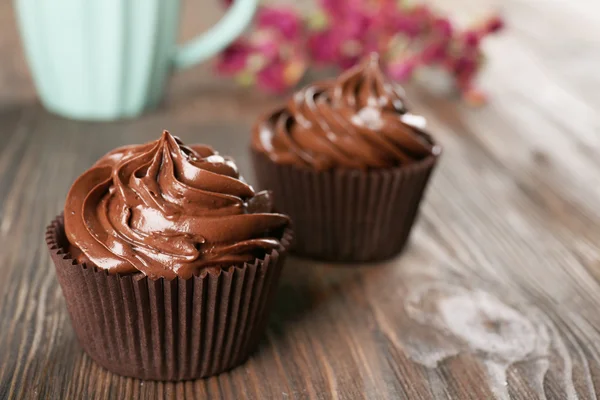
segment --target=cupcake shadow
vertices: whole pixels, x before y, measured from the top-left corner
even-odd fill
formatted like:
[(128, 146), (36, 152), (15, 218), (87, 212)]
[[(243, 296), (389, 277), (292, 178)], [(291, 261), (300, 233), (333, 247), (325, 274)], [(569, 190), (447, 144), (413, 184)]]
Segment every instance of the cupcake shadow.
[(261, 347), (267, 343), (267, 337), (272, 335), (275, 339), (284, 336), (294, 325), (302, 323), (313, 313), (317, 313), (338, 297), (348, 283), (354, 281), (358, 275), (362, 273), (363, 268), (356, 268), (356, 264), (332, 263), (291, 256), (286, 259), (286, 264), (281, 276), (280, 283), (274, 298), (267, 327), (269, 335), (264, 335), (261, 341)]
[(315, 288), (311, 283), (316, 279), (315, 274), (315, 270), (317, 262), (309, 260), (292, 257), (288, 257), (279, 284), (272, 307), (268, 323), (268, 331), (278, 336), (283, 335), (286, 325), (300, 320), (314, 308), (314, 302)]
[(301, 253), (297, 253), (293, 247), (291, 248), (290, 253), (298, 263), (321, 265), (325, 264), (333, 269), (353, 269), (376, 268), (386, 266), (390, 262), (395, 260), (402, 256), (410, 245), (410, 235), (406, 240), (404, 247), (393, 253), (384, 255), (372, 260), (368, 261), (355, 260), (353, 259), (348, 260), (332, 258), (324, 258), (319, 255), (313, 255)]

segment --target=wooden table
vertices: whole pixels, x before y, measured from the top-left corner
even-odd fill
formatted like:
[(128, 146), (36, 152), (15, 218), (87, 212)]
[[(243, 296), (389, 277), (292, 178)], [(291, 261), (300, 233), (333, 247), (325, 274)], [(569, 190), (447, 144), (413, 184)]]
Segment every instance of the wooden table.
[[(290, 259), (264, 340), (256, 354), (242, 367), (210, 379), (175, 384), (147, 382), (112, 375), (92, 362), (77, 344), (43, 239), (46, 224), (61, 210), (66, 192), (74, 178), (105, 152), (118, 145), (152, 140), (166, 127), (187, 142), (205, 142), (237, 157), (242, 170), (251, 175), (246, 150), (249, 128), (255, 116), (278, 101), (239, 89), (229, 82), (213, 79), (206, 65), (175, 77), (164, 106), (138, 120), (106, 124), (73, 122), (50, 115), (36, 101), (15, 28), (11, 1), (0, 5), (0, 234), (0, 399), (185, 398), (315, 399), (379, 399), (598, 398), (600, 394), (600, 107), (600, 9), (597, 5), (553, 0), (454, 0), (443, 4), (465, 19), (501, 3), (510, 27), (506, 33), (486, 44), (491, 60), (481, 82), (492, 98), (489, 107), (472, 110), (455, 101), (412, 86), (409, 90), (414, 108), (428, 117), (430, 127), (446, 148), (407, 251), (399, 258), (380, 264), (361, 267), (342, 267)], [(216, 7), (199, 13), (200, 2), (190, 2), (184, 21), (184, 37), (198, 30), (193, 18), (202, 13), (204, 27), (216, 17)]]

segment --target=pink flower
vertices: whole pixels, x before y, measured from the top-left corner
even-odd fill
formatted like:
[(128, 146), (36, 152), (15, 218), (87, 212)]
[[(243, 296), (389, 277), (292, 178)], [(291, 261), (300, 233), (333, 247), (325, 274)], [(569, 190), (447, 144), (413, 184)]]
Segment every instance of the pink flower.
[(414, 72), (417, 66), (417, 60), (413, 58), (404, 60), (400, 59), (398, 60), (394, 60), (388, 63), (386, 71), (389, 77), (393, 79), (401, 82), (409, 80)]
[[(465, 100), (471, 103), (478, 103), (485, 97), (472, 86), (481, 66), (481, 40), (487, 35), (501, 29), (504, 23), (500, 17), (494, 16), (473, 29), (457, 32), (448, 17), (435, 12), (425, 4), (414, 5), (411, 1), (397, 0), (318, 0), (320, 8), (313, 16), (306, 19), (292, 7), (264, 6), (257, 11), (254, 30), (244, 38), (237, 41), (227, 48), (218, 59), (217, 68), (220, 73), (234, 76), (242, 83), (255, 84), (266, 91), (280, 93), (297, 84), (303, 75), (309, 62), (347, 68), (353, 66), (370, 53), (378, 52), (386, 71), (393, 79), (404, 81), (410, 79), (418, 68), (425, 65), (436, 65), (448, 71)], [(226, 6), (230, 6), (233, 0), (222, 0)]]
[(438, 36), (442, 39), (447, 40), (451, 39), (453, 32), (453, 28), (451, 22), (446, 18), (436, 18), (432, 23), (432, 30), (434, 34)]
[(264, 7), (258, 11), (255, 30), (245, 37), (236, 41), (221, 54), (217, 61), (217, 69), (219, 73), (226, 75), (232, 75), (241, 83), (246, 85), (255, 84), (267, 91), (279, 93), (296, 84), (303, 75), (306, 69), (306, 55), (302, 41), (304, 37), (302, 22), (299, 16), (289, 9)]
[(307, 41), (307, 47), (311, 57), (316, 63), (324, 64), (335, 63), (337, 56), (337, 50), (341, 44), (342, 38), (333, 31), (331, 30), (326, 30), (324, 31), (316, 32), (310, 35)]
[(286, 45), (286, 44), (281, 36), (272, 30), (268, 29), (260, 29), (250, 35), (249, 41), (252, 43), (253, 50), (261, 55), (265, 60), (270, 61), (278, 56), (282, 47)]
[(279, 93), (283, 92), (285, 90), (286, 86), (284, 79), (284, 70), (285, 66), (283, 62), (277, 61), (269, 64), (257, 74), (257, 84), (263, 89), (270, 92)]
[(278, 8), (272, 7), (263, 7), (258, 11), (256, 23), (259, 28), (269, 28), (275, 30), (283, 36), (287, 40), (299, 40), (303, 29), (301, 18), (296, 12), (291, 9), (283, 7)]
[(392, 35), (385, 34), (385, 22), (380, 21), (381, 14), (374, 12), (366, 12), (346, 9), (346, 13), (352, 13), (351, 17), (340, 19), (338, 14), (330, 16), (331, 24), (326, 29), (309, 34), (307, 45), (311, 57), (317, 62), (335, 64), (344, 69), (352, 66), (359, 62), (363, 57), (372, 52), (382, 52)]
[(383, 10), (385, 13), (384, 17), (387, 22), (388, 29), (390, 29), (392, 34), (398, 33), (402, 33), (406, 35), (410, 38), (415, 38), (422, 34), (429, 26), (431, 18), (431, 14), (428, 8), (422, 5), (417, 5), (419, 6), (387, 8)]
[(332, 17), (340, 20), (347, 19), (348, 15), (355, 13), (362, 8), (363, 4), (363, 0), (319, 0), (319, 4), (324, 11)]
[(423, 28), (423, 24), (421, 22), (410, 15), (405, 13), (399, 13), (395, 14), (392, 14), (388, 20), (388, 28), (394, 33), (402, 33), (412, 38), (416, 37), (421, 32)]
[(456, 59), (453, 65), (453, 70), (456, 75), (468, 75), (475, 71), (477, 67), (476, 61), (470, 58), (465, 57), (461, 57)]
[(307, 45), (311, 58), (316, 62), (322, 64), (334, 64), (343, 69), (350, 67), (356, 64), (365, 52), (363, 43), (342, 30), (338, 28), (315, 33), (308, 38)]
[(236, 41), (226, 48), (218, 57), (216, 67), (219, 74), (226, 75), (233, 75), (238, 73), (246, 68), (247, 61), (253, 50), (249, 43), (243, 38)]
[(500, 16), (497, 15), (492, 17), (485, 23), (484, 30), (486, 33), (494, 33), (504, 28), (504, 24), (505, 25), (503, 20)]
[(439, 62), (443, 60), (447, 53), (447, 43), (441, 42), (435, 42), (431, 43), (424, 47), (421, 53), (421, 59), (423, 63), (428, 64)]
[(468, 31), (463, 34), (463, 36), (464, 44), (469, 48), (475, 48), (479, 46), (480, 42), (480, 37), (478, 33), (473, 31)]
[(306, 67), (305, 61), (300, 57), (296, 57), (296, 58), (286, 61), (279, 59), (269, 64), (258, 73), (257, 78), (257, 85), (268, 92), (277, 93), (282, 93), (291, 87), (295, 86), (304, 74)]
[(477, 58), (470, 56), (461, 56), (450, 62), (450, 73), (453, 74), (457, 87), (463, 92), (471, 88), (472, 85), (480, 65)]

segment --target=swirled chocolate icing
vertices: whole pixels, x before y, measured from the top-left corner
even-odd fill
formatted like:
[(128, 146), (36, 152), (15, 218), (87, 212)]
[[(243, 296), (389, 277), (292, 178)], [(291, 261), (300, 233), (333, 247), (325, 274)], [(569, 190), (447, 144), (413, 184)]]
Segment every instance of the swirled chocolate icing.
[(68, 194), (65, 207), (65, 230), (74, 257), (80, 262), (86, 262), (114, 273), (133, 273), (139, 271), (152, 278), (189, 277), (200, 269), (226, 267), (252, 260), (282, 246), (278, 238), (273, 235), (281, 232), (289, 222), (288, 217), (272, 212), (269, 192), (256, 192), (240, 177), (236, 165), (229, 159), (218, 154), (208, 147), (200, 145), (186, 146), (165, 131), (159, 140), (145, 144), (119, 148), (107, 154), (76, 180)]
[(343, 73), (339, 78), (310, 85), (295, 94), (283, 108), (269, 114), (258, 122), (254, 129), (252, 145), (254, 149), (267, 155), (273, 162), (306, 166), (321, 170), (337, 167), (362, 169), (400, 166), (423, 159), (440, 151), (428, 134), (423, 131), (425, 119), (407, 111), (401, 88), (386, 78), (379, 66), (378, 58), (373, 55), (359, 65)]

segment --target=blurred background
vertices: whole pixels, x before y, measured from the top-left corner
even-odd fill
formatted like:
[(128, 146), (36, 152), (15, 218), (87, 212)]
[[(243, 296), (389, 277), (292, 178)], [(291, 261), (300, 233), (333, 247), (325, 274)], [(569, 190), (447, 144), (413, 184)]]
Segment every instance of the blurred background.
[[(384, 4), (402, 4), (398, 13), (399, 18), (408, 17), (407, 24), (419, 24), (418, 18), (411, 18), (407, 10), (424, 6), (436, 14), (435, 18), (444, 19), (452, 23), (456, 36), (460, 36), (460, 31), (475, 27), (496, 16), (509, 21), (511, 29), (501, 31), (502, 43), (496, 38), (481, 43), (481, 49), (491, 61), (492, 69), (496, 63), (512, 68), (518, 60), (496, 59), (495, 54), (503, 54), (503, 48), (508, 45), (516, 58), (525, 43), (513, 43), (515, 35), (524, 35), (528, 41), (551, 41), (538, 35), (537, 23), (548, 29), (559, 13), (568, 12), (575, 18), (585, 17), (574, 6), (562, 11), (560, 1), (514, 1), (507, 3), (490, 0), (481, 1), (469, 0), (437, 1), (368, 1), (359, 0), (348, 2), (364, 10), (376, 10)], [(191, 68), (175, 73), (166, 88), (165, 106), (174, 105), (172, 111), (176, 112), (178, 102), (219, 109), (224, 117), (238, 115), (235, 111), (236, 103), (227, 103), (226, 107), (221, 106), (227, 94), (233, 95), (241, 101), (251, 92), (253, 99), (260, 98), (261, 102), (251, 101), (259, 106), (264, 101), (276, 101), (272, 95), (264, 95), (264, 88), (244, 88), (239, 85), (240, 78), (233, 73), (225, 74), (219, 73), (223, 58), (223, 52), (218, 56)], [(0, 105), (35, 101), (36, 94), (20, 36), (15, 13), (20, 3), (28, 6), (29, 0), (13, 2), (6, 0), (0, 5), (2, 28), (0, 39), (3, 62), (0, 72)], [(182, 0), (180, 16), (177, 20), (177, 43), (184, 43), (212, 27), (224, 16), (231, 1), (225, 0), (208, 0), (202, 1)], [(320, 24), (337, 25), (340, 21), (321, 21), (329, 6), (332, 14), (344, 9), (344, 2), (311, 0), (295, 2), (285, 0), (277, 1), (258, 1), (258, 16), (261, 8), (287, 11), (305, 29), (318, 30)], [(316, 62), (308, 57), (303, 62), (302, 73), (290, 80), (281, 92), (288, 93), (299, 85), (321, 77), (336, 75), (342, 69), (350, 65), (333, 56), (330, 60)], [(435, 91), (441, 88), (444, 97), (453, 91), (451, 79), (432, 81), (430, 75), (420, 73), (400, 81), (404, 83), (415, 80), (425, 81), (424, 87)], [(262, 30), (254, 24), (246, 28), (242, 40), (261, 40)], [(556, 40), (568, 40), (562, 33), (541, 49), (547, 56), (560, 45)], [(366, 43), (364, 49), (352, 49), (353, 44), (346, 40), (344, 45), (349, 51), (364, 55), (368, 52)], [(305, 50), (307, 45), (293, 43), (291, 58)], [(339, 20), (351, 20), (350, 25), (360, 25), (360, 16), (347, 17), (342, 15)], [(538, 7), (543, 5), (549, 18), (538, 20)], [(410, 52), (392, 56), (396, 61), (410, 59)], [(477, 87), (486, 87), (485, 77), (477, 77)], [(358, 27), (358, 33), (351, 34), (360, 41), (364, 40)], [(34, 26), (38, 26), (41, 16), (49, 13), (39, 12)], [(280, 24), (274, 23), (276, 29), (285, 28), (286, 20)], [(334, 51), (335, 47), (325, 42), (324, 49)], [(490, 73), (487, 68), (478, 68), (478, 72)], [(390, 47), (383, 45), (372, 50), (379, 50)], [(121, 27), (119, 22), (113, 21), (114, 27)], [(119, 41), (114, 39), (115, 46), (121, 45)], [(386, 39), (393, 40), (391, 32)], [(391, 57), (390, 53), (382, 57), (387, 59)], [(69, 8), (66, 2), (61, 7)], [(22, 12), (24, 16), (33, 12)], [(107, 4), (106, 9), (113, 8)]]

